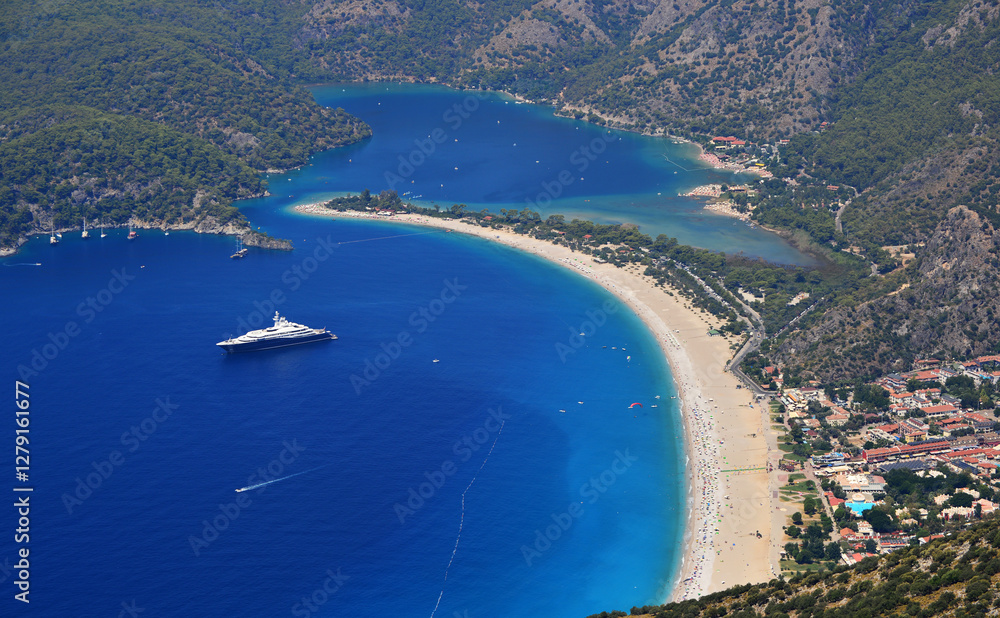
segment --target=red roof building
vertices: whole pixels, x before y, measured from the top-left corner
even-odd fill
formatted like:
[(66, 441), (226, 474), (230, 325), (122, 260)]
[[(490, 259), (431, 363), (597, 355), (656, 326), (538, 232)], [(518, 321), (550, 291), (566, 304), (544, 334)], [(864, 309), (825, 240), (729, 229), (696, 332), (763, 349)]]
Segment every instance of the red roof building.
[(938, 404), (940, 405), (922, 406), (920, 409), (926, 413), (928, 417), (937, 417), (946, 416), (950, 414), (953, 414), (959, 411), (956, 407), (949, 404)]
[(865, 462), (874, 463), (885, 461), (891, 458), (902, 458), (915, 457), (943, 451), (951, 449), (951, 445), (945, 440), (938, 441), (908, 444), (884, 448), (870, 449), (866, 449), (862, 450), (862, 457)]

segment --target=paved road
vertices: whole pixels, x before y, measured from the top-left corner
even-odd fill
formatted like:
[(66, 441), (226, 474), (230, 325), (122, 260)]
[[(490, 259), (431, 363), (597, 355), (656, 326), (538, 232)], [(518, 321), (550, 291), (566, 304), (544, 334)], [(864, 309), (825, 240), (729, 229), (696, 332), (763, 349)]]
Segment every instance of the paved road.
[[(835, 224), (837, 232), (843, 234), (843, 230), (841, 221), (841, 217), (845, 210), (851, 203), (853, 198), (846, 201), (838, 210), (835, 217)], [(848, 186), (854, 193), (856, 198), (858, 195), (857, 190), (853, 187)]]

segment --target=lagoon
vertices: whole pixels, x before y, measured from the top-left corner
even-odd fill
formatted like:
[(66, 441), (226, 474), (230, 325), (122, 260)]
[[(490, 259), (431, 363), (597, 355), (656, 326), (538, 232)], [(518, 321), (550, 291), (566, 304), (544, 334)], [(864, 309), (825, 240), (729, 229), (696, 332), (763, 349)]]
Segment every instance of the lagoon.
[(741, 252), (785, 265), (815, 263), (775, 234), (703, 209), (704, 199), (677, 196), (698, 185), (758, 182), (758, 177), (709, 168), (697, 159), (698, 147), (664, 138), (608, 129), (579, 120), (554, 116), (552, 108), (520, 103), (504, 94), (460, 91), (422, 84), (319, 85), (311, 89), (319, 104), (342, 108), (371, 124), (375, 135), (361, 143), (315, 155), (308, 166), (287, 173), (269, 175), (274, 202), (305, 203), (351, 192), (393, 190), (424, 205), (448, 208), (460, 202), (472, 210), (531, 209), (545, 216), (557, 214), (604, 223), (633, 222), (649, 235), (667, 234), (684, 244), (731, 253)]

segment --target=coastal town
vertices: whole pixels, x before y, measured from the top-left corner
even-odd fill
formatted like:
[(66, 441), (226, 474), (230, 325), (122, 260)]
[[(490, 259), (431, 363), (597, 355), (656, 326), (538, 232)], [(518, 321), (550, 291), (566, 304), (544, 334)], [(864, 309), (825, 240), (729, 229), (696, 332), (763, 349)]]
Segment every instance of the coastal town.
[(827, 561), (851, 565), (869, 557), (940, 538), (994, 513), (1000, 505), (1000, 423), (994, 397), (1000, 377), (1000, 355), (988, 355), (960, 361), (917, 360), (910, 371), (890, 374), (852, 387), (825, 385), (815, 381), (789, 383), (780, 366), (743, 367), (771, 399), (772, 428), (780, 434), (778, 467), (773, 471), (782, 483), (779, 510), (788, 513), (781, 552), (782, 571), (794, 573)]

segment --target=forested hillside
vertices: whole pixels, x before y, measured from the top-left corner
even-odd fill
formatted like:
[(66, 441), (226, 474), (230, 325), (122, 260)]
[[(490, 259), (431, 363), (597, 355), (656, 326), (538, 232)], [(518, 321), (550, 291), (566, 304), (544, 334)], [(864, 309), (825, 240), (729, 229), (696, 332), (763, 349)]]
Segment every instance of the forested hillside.
[(132, 214), (168, 225), (211, 217), (215, 224), (241, 218), (230, 202), (264, 190), (253, 171), (301, 165), (312, 152), (368, 136), (368, 127), (342, 111), (320, 108), (296, 82), (299, 60), (309, 76), (305, 55), (293, 51), (292, 35), (306, 7), (262, 1), (207, 5), (188, 1), (130, 3), (114, 1), (72, 3), (27, 2), (5, 7), (0, 37), (0, 246), (12, 246), (25, 234), (42, 228), (78, 225), (82, 216), (120, 224)]
[(649, 618), (713, 618), (723, 616), (734, 618), (757, 618), (763, 616), (798, 618), (843, 618), (893, 616), (919, 618), (942, 616), (966, 617), (995, 615), (1000, 602), (997, 591), (1000, 574), (1000, 528), (996, 518), (950, 537), (878, 557), (866, 558), (853, 567), (838, 566), (835, 570), (798, 576), (788, 581), (777, 579), (767, 583), (738, 586), (691, 601), (594, 614), (591, 618), (605, 618), (628, 615)]

